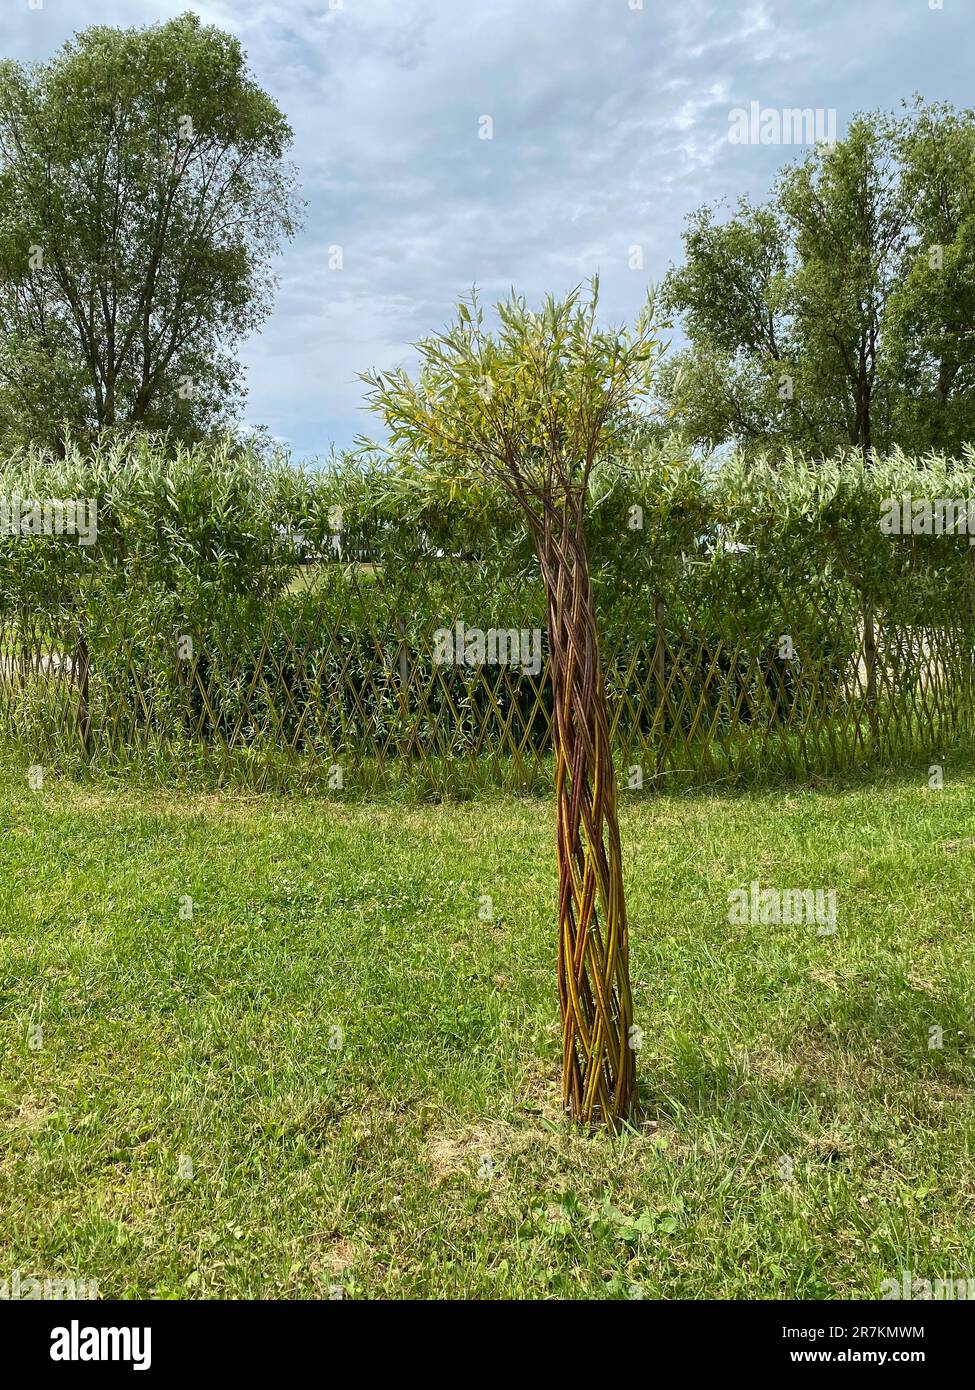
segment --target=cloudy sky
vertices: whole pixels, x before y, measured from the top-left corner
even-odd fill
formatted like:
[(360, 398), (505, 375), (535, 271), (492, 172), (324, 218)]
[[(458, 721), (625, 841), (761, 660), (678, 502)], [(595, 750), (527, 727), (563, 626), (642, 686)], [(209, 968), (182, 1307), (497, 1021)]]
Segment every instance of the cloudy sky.
[[(476, 283), (487, 299), (515, 286), (532, 298), (600, 273), (607, 319), (631, 319), (652, 282), (678, 254), (685, 215), (705, 201), (764, 193), (776, 168), (799, 151), (778, 146), (729, 142), (729, 112), (738, 107), (835, 109), (839, 133), (856, 110), (895, 106), (912, 93), (970, 104), (975, 0), (881, 0), (552, 0), (107, 0), (39, 0), (5, 0), (0, 15), (0, 55), (24, 61), (46, 58), (76, 31), (92, 23), (127, 25), (156, 22), (188, 10), (240, 37), (256, 76), (286, 113), (295, 131), (294, 154), (308, 206), (306, 227), (281, 258), (276, 309), (260, 335), (246, 344), (249, 422), (262, 422), (303, 456), (323, 453), (372, 428), (355, 374), (364, 368), (411, 364), (410, 342), (447, 321), (457, 297)], [(329, 247), (342, 247), (342, 269), (329, 269)]]

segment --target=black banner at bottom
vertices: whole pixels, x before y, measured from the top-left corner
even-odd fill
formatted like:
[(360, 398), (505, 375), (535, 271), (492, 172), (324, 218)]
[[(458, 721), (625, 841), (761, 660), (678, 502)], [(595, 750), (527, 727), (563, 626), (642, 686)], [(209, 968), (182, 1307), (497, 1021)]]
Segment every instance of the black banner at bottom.
[[(170, 1377), (185, 1372), (285, 1372), (319, 1362), (326, 1368), (351, 1358), (374, 1373), (385, 1352), (398, 1373), (417, 1351), (413, 1338), (427, 1322), (439, 1338), (450, 1334), (451, 1324), (479, 1341), (471, 1346), (474, 1374), (510, 1374), (512, 1348), (504, 1327), (521, 1323), (518, 1347), (529, 1346), (544, 1325), (574, 1314), (557, 1303), (533, 1304), (531, 1323), (523, 1323), (525, 1304), (399, 1304), (338, 1300), (323, 1303), (197, 1302), (49, 1302), (22, 1300), (0, 1303), (0, 1327), (7, 1366), (29, 1374), (46, 1369), (68, 1382), (79, 1374)], [(792, 1367), (861, 1366), (949, 1368), (968, 1350), (973, 1322), (966, 1302), (776, 1303), (655, 1302), (636, 1300), (587, 1306), (587, 1318), (601, 1345), (604, 1333), (656, 1364), (664, 1355), (684, 1366), (728, 1372)], [(538, 1342), (540, 1355), (552, 1356), (552, 1342)], [(368, 1341), (349, 1341), (350, 1333), (368, 1334)], [(459, 1370), (453, 1357), (450, 1375)]]

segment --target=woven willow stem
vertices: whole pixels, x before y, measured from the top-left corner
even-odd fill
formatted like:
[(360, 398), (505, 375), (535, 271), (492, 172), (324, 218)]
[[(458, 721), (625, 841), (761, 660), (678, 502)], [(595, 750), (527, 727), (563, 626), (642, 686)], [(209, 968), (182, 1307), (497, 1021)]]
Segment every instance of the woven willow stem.
[(605, 1123), (613, 1128), (632, 1114), (636, 1095), (635, 1053), (631, 1045), (632, 1003), (629, 977), (627, 929), (615, 784), (595, 611), (580, 502), (570, 499), (562, 510), (549, 513), (535, 538), (548, 602), (550, 660), (553, 691), (559, 909), (558, 979), (563, 1041), (562, 1091), (565, 1107), (580, 1123)]

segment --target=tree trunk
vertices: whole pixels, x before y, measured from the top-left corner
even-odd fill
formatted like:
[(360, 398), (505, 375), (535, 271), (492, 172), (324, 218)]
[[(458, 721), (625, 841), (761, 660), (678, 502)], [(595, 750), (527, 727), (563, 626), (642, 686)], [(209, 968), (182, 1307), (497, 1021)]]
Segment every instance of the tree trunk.
[(876, 675), (877, 641), (873, 606), (869, 599), (864, 599), (862, 609), (864, 636), (864, 658), (866, 682), (865, 697), (872, 737), (876, 740), (877, 732), (877, 679)]
[(395, 624), (398, 637), (397, 654), (397, 661), (401, 707), (401, 716), (405, 733), (405, 739), (400, 746), (400, 753), (410, 758), (419, 751), (415, 730), (411, 727), (409, 703), (409, 695), (410, 677), (406, 622), (401, 616), (396, 616)]
[(547, 509), (544, 524), (535, 539), (547, 597), (551, 678), (553, 689), (559, 907), (558, 979), (563, 1043), (562, 1093), (566, 1109), (581, 1123), (604, 1123), (613, 1128), (632, 1115), (637, 1095), (626, 916), (614, 773), (594, 603), (585, 540), (581, 499), (571, 498), (559, 510)]
[(666, 689), (665, 678), (665, 624), (666, 608), (662, 599), (658, 598), (655, 607), (655, 646), (653, 660), (653, 669), (657, 694), (657, 702), (659, 713), (657, 739), (656, 774), (658, 783), (662, 776), (664, 768), (664, 750)]
[(91, 744), (90, 685), (90, 659), (85, 618), (81, 615), (78, 620), (78, 626), (75, 649), (75, 677), (77, 688), (76, 726), (84, 755), (89, 756)]

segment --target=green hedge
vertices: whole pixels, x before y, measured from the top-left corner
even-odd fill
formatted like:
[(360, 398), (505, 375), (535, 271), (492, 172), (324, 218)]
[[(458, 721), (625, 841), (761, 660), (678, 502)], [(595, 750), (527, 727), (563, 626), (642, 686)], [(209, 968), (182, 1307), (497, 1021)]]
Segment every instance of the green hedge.
[[(289, 756), (434, 758), (545, 755), (551, 708), (546, 680), (515, 670), (436, 666), (432, 635), (461, 617), (469, 627), (545, 629), (544, 600), (528, 538), (505, 498), (413, 464), (393, 471), (369, 456), (338, 459), (315, 471), (229, 443), (170, 451), (159, 441), (144, 439), (88, 455), (20, 456), (0, 465), (0, 499), (95, 498), (98, 510), (98, 544), (83, 548), (64, 536), (0, 536), (1, 721), (20, 738), (42, 748), (85, 736), (87, 752), (165, 742), (286, 750)], [(747, 760), (771, 757), (770, 734), (791, 736), (800, 761), (829, 764), (831, 741), (896, 744), (967, 727), (971, 695), (975, 552), (966, 535), (886, 535), (879, 525), (887, 497), (966, 498), (975, 495), (975, 459), (924, 458), (728, 459), (709, 465), (666, 445), (603, 462), (590, 481), (589, 534), (609, 693), (621, 755), (707, 768), (728, 741), (759, 740)], [(868, 629), (877, 643), (868, 682), (862, 672)]]

